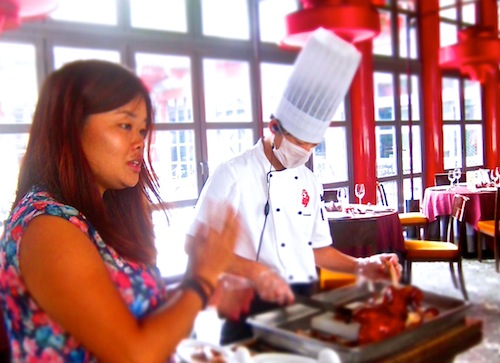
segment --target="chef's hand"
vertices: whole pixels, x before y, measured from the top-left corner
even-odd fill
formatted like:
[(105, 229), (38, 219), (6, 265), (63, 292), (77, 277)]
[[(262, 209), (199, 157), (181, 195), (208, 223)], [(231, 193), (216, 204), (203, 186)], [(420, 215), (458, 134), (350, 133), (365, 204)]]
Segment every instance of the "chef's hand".
[(282, 305), (287, 305), (293, 303), (295, 299), (294, 295), (288, 283), (275, 271), (271, 269), (269, 269), (260, 273), (255, 282), (256, 290), (261, 299), (270, 302), (276, 303)]
[(248, 279), (227, 273), (223, 273), (219, 279), (215, 292), (210, 300), (210, 305), (215, 305), (219, 317), (231, 320), (236, 321), (240, 318), (240, 315), (248, 313), (250, 310), (250, 304), (254, 296), (254, 288), (252, 283)]
[(357, 275), (372, 280), (391, 279), (395, 282), (400, 280), (402, 268), (397, 255), (393, 253), (383, 253), (364, 258), (357, 258)]

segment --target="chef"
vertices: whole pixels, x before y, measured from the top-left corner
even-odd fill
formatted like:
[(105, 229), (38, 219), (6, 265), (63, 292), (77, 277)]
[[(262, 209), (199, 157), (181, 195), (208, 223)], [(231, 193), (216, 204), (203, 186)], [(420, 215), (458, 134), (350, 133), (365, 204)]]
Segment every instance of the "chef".
[[(323, 29), (317, 29), (298, 56), (283, 96), (269, 123), (270, 134), (256, 143), (253, 147), (232, 159), (221, 164), (207, 180), (196, 206), (196, 224), (203, 223), (213, 226), (217, 219), (219, 203), (229, 203), (241, 217), (244, 231), (235, 248), (235, 260), (228, 272), (246, 278), (252, 285), (256, 293), (248, 312), (234, 315), (234, 309), (242, 309), (229, 298), (219, 304), (219, 314), (234, 317), (225, 321), (221, 334), (221, 345), (251, 337), (251, 327), (245, 321), (248, 313), (253, 314), (295, 302), (295, 294), (310, 295), (317, 283), (316, 267), (352, 273), (361, 272), (372, 277), (387, 277), (388, 263), (393, 264), (399, 273), (400, 267), (396, 254), (384, 254), (357, 259), (342, 253), (331, 246), (332, 240), (322, 204), (322, 186), (312, 171), (305, 166), (316, 146), (321, 142), (335, 112), (347, 92), (360, 61), (361, 56), (355, 47)], [(188, 238), (187, 244), (196, 243)]]

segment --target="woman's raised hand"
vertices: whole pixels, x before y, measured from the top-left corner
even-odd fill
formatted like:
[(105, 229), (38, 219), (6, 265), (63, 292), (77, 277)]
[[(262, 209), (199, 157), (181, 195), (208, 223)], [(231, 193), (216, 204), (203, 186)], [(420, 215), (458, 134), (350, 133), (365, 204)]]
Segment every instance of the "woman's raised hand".
[(239, 219), (232, 207), (226, 204), (214, 205), (214, 211), (217, 211), (207, 224), (200, 223), (197, 228), (194, 236), (189, 236), (186, 245), (186, 251), (189, 256), (189, 263), (187, 273), (194, 276), (200, 276), (210, 281), (215, 286), (218, 278), (221, 273), (226, 271), (230, 265), (234, 257), (234, 250), (235, 244), (241, 231), (241, 227)]

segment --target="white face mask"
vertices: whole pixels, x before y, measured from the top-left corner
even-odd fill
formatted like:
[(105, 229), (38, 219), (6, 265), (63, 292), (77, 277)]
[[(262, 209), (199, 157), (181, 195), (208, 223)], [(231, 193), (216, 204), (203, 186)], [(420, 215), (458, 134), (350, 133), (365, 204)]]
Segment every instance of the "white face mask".
[(299, 146), (298, 146), (291, 142), (283, 135), (279, 149), (273, 148), (273, 152), (276, 157), (285, 168), (294, 168), (305, 164), (309, 159), (312, 153), (312, 148), (308, 151)]

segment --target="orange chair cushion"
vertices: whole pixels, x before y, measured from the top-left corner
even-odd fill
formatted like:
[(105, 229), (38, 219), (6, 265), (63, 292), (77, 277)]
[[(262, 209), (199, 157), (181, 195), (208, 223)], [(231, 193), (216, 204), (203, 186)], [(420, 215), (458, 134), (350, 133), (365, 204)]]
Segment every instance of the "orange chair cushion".
[(327, 270), (321, 268), (319, 272), (319, 276), (320, 288), (322, 290), (327, 290), (336, 288), (356, 283), (356, 275), (354, 274), (340, 272)]
[(477, 223), (477, 227), (478, 231), (482, 233), (493, 237), (494, 235), (494, 220), (484, 220), (482, 221), (478, 221)]
[(434, 259), (438, 260), (442, 259), (446, 260), (448, 259), (452, 259), (458, 255), (458, 246), (452, 243), (446, 242), (433, 241), (421, 240), (405, 240), (404, 245), (405, 243), (406, 254), (407, 258), (412, 259)]
[(399, 213), (399, 217), (400, 221), (403, 226), (408, 225), (422, 225), (427, 224), (427, 218), (424, 213), (418, 212), (408, 212), (406, 213)]

